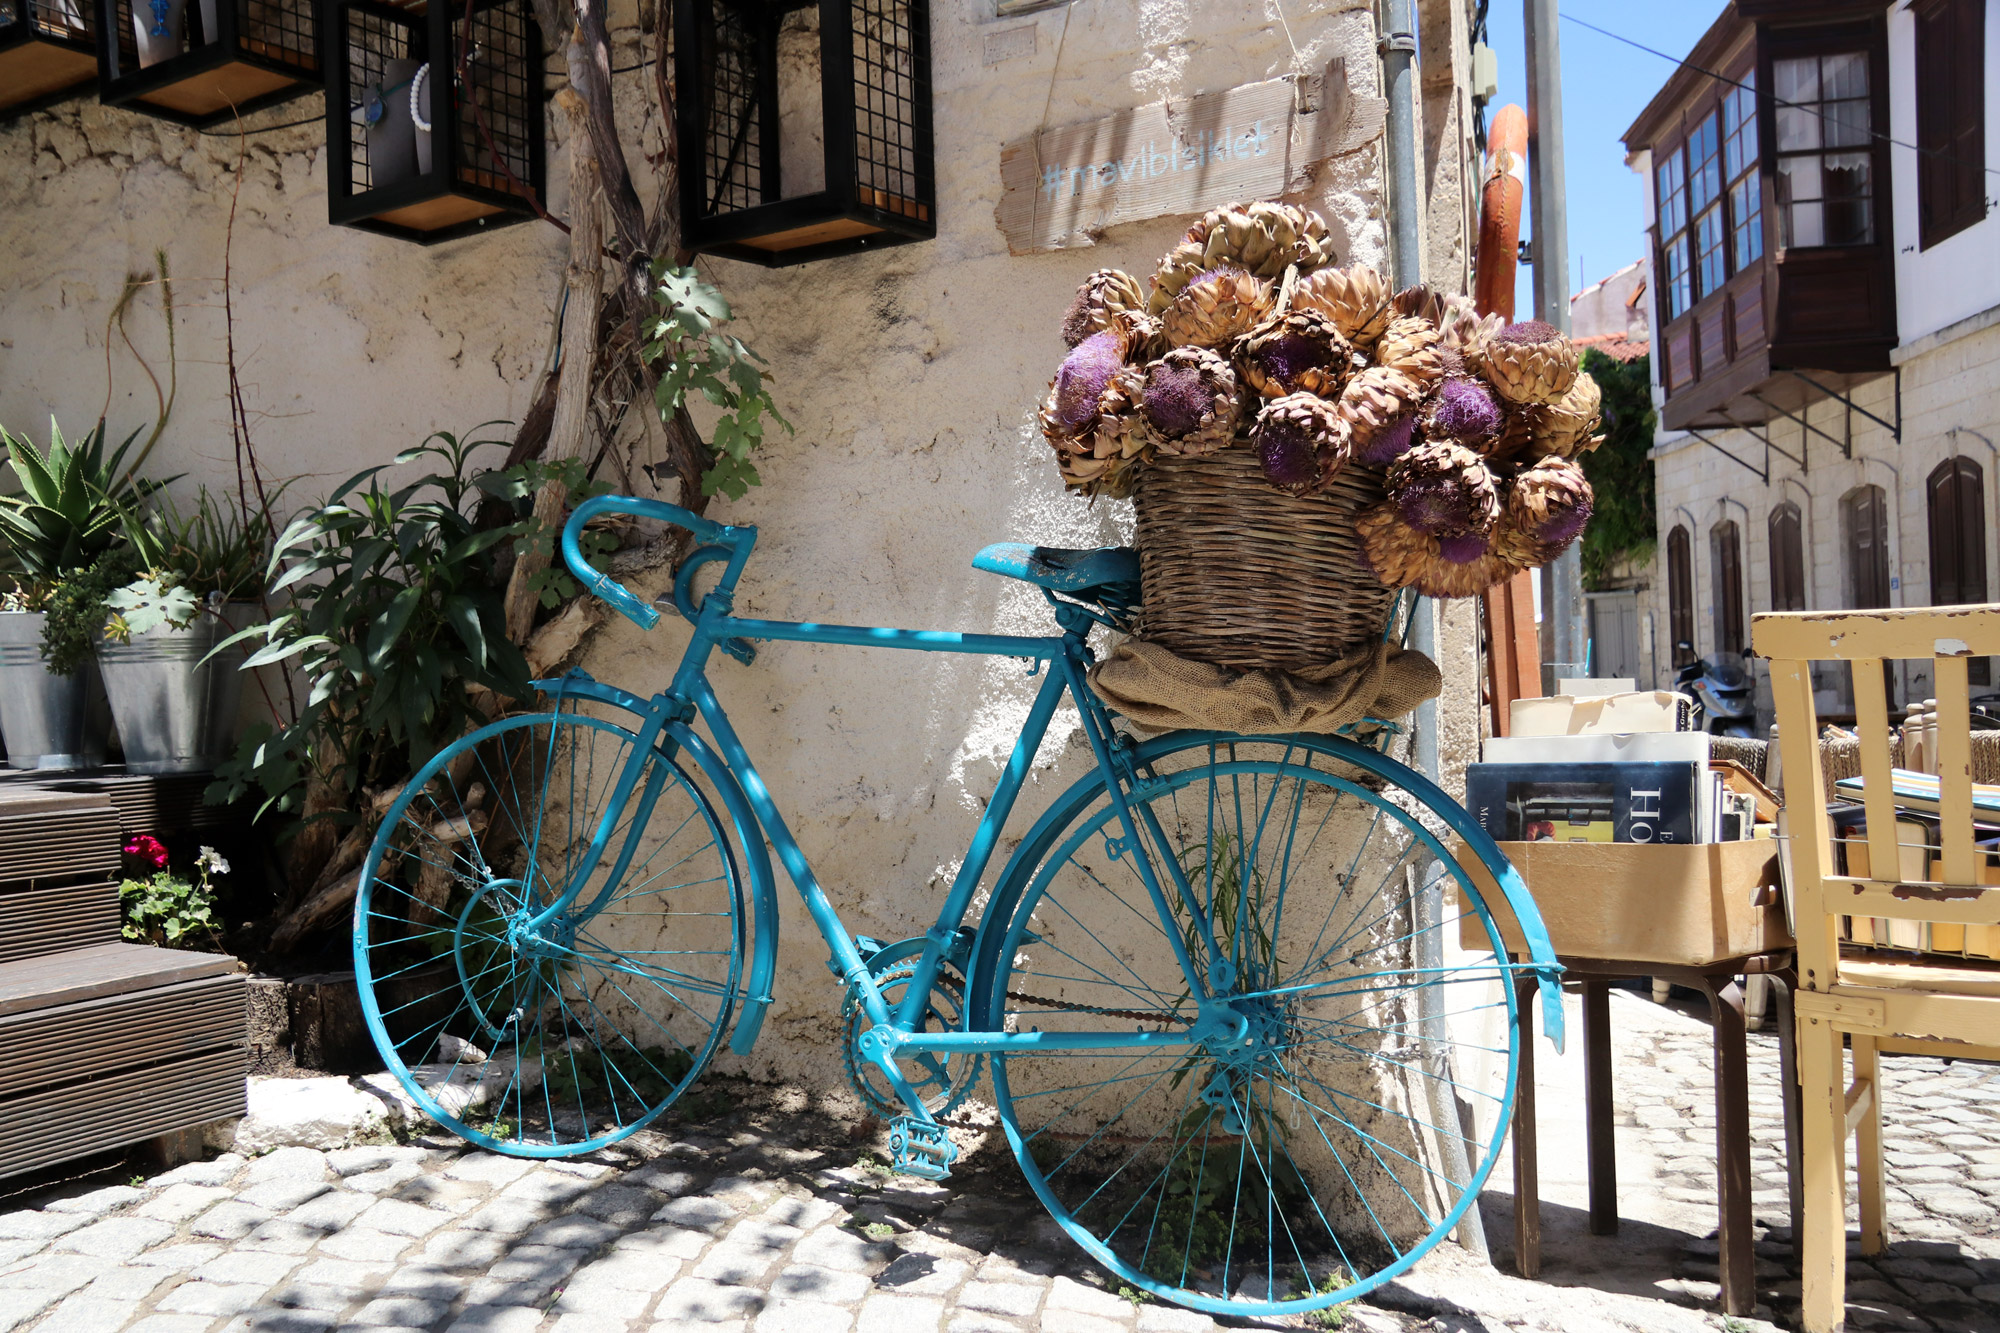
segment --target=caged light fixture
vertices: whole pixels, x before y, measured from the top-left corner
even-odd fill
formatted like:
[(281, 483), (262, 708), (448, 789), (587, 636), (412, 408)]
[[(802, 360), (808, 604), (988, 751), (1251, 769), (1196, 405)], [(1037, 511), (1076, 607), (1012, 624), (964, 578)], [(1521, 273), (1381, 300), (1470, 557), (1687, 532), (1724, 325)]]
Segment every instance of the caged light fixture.
[(543, 59), (541, 36), (527, 0), (475, 0), (469, 5), (439, 2), (398, 5), (372, 0), (325, 0), (330, 221), (424, 243), (434, 243), (533, 218), (545, 190)]
[(928, 4), (920, 0), (684, 0), (676, 5), (675, 60), (684, 237), (692, 249), (768, 265), (789, 265), (934, 237), (936, 233)]
[(320, 70), (316, 0), (95, 0), (101, 41), (96, 45), (101, 101), (201, 128), (318, 91)]
[(0, 121), (30, 111), (71, 95), (93, 81), (97, 72), (96, 17), (92, 0), (0, 0)]

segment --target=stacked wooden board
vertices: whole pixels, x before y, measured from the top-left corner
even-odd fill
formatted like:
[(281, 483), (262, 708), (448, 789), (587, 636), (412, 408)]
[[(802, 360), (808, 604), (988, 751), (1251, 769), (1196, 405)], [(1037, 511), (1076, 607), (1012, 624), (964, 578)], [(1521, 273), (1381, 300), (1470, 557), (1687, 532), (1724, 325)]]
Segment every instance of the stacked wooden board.
[(104, 792), (67, 792), (0, 782), (0, 1178), (168, 1135), (244, 1113), (246, 1060), (245, 977), (228, 956), (154, 948), (121, 940), (118, 890), (123, 838), (118, 808)]

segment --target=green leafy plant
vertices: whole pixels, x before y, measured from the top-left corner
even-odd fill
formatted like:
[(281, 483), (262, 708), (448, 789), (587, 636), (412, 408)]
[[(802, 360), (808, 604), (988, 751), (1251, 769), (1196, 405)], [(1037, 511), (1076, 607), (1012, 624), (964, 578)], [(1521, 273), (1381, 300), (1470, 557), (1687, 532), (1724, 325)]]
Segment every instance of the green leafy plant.
[(106, 594), (132, 579), (141, 567), (126, 538), (124, 516), (158, 489), (158, 483), (135, 478), (124, 462), (137, 431), (107, 455), (102, 423), (77, 441), (66, 440), (54, 420), (46, 452), (27, 437), (0, 429), (9, 462), (21, 487), (18, 494), (0, 495), (0, 545), (18, 573), (8, 609), (46, 611), (41, 652), (54, 673), (70, 675), (89, 657), (104, 619)]
[[(552, 482), (564, 486), (571, 506), (611, 490), (610, 484), (591, 479), (581, 458), (554, 460), (532, 460), (507, 470), (480, 474), (474, 481), (483, 493), (527, 511), (539, 489)], [(549, 562), (527, 582), (542, 607), (551, 609), (582, 591), (555, 549), (560, 536), (560, 525), (538, 525), (529, 520), (520, 527), (514, 549), (517, 560), (534, 552)], [(579, 536), (579, 548), (590, 562), (597, 565), (620, 544), (617, 533), (606, 529), (587, 527)]]
[(191, 881), (164, 866), (145, 879), (125, 879), (120, 890), (123, 938), (173, 948), (191, 948), (219, 943), (221, 926), (215, 914), (215, 894), (211, 878), (227, 874), (230, 866), (213, 848), (203, 846), (196, 860), (196, 878)]
[(1593, 513), (1580, 544), (1582, 575), (1586, 588), (1600, 588), (1621, 561), (1647, 561), (1657, 540), (1654, 466), (1651, 456), (1655, 422), (1648, 357), (1622, 363), (1593, 348), (1584, 353), (1583, 366), (1601, 386), (1605, 444), (1579, 458), (1593, 491)]
[[(1338, 1329), (1346, 1325), (1348, 1314), (1345, 1304), (1335, 1304), (1308, 1313), (1305, 1317), (1308, 1325), (1324, 1329)], [(1338, 1269), (1329, 1272), (1327, 1276), (1311, 1294), (1323, 1295), (1335, 1293), (1351, 1285), (1347, 1275)]]
[(40, 604), (45, 613), (41, 651), (53, 672), (68, 675), (92, 657), (109, 615), (108, 598), (116, 590), (133, 580), (141, 568), (136, 553), (127, 545), (119, 545), (101, 555), (92, 564), (73, 571), (52, 586)]
[(123, 467), (125, 456), (138, 435), (136, 431), (106, 457), (103, 423), (74, 442), (65, 440), (57, 423), (52, 420), (49, 447), (41, 451), (30, 438), (0, 428), (0, 439), (21, 488), (19, 494), (0, 494), (0, 541), (27, 584), (47, 587), (96, 562), (123, 539), (123, 513), (156, 488), (156, 483), (136, 480)]
[(872, 1240), (885, 1240), (895, 1236), (895, 1227), (880, 1221), (866, 1223), (862, 1228), (863, 1233)]
[[(200, 602), (253, 599), (262, 590), (270, 549), (267, 506), (245, 510), (216, 497), (204, 486), (191, 509), (183, 510), (164, 489), (154, 491), (144, 512), (128, 506), (120, 514), (126, 534), (144, 570), (161, 581), (191, 591)], [(274, 505), (285, 488), (281, 485), (269, 496), (268, 505)]]
[(198, 619), (202, 610), (202, 602), (193, 591), (172, 581), (170, 575), (148, 573), (108, 593), (103, 600), (109, 614), (102, 631), (105, 638), (127, 643), (134, 634), (142, 635), (163, 626), (186, 630)]
[(660, 261), (654, 266), (654, 299), (658, 310), (647, 326), (646, 361), (665, 364), (656, 387), (656, 403), (663, 420), (670, 421), (695, 392), (723, 411), (710, 432), (715, 461), (702, 476), (702, 494), (740, 498), (761, 481), (750, 457), (763, 442), (767, 417), (789, 432), (793, 428), (780, 414), (764, 383), (763, 359), (732, 335), (719, 330), (732, 316), (726, 300), (691, 268)]
[[(502, 596), (511, 559), (525, 542), (554, 540), (528, 516), (528, 499), (549, 476), (585, 485), (582, 474), (546, 465), (480, 471), (471, 462), (475, 451), (504, 442), (439, 432), (388, 464), (359, 472), (290, 522), (275, 544), (270, 566), (272, 592), (289, 593), (291, 603), (268, 622), (225, 641), (259, 643), (245, 667), (293, 663), (308, 685), (306, 699), (289, 721), (246, 733), (236, 756), (220, 768), (211, 797), (227, 801), (260, 791), (266, 809), (297, 810), (310, 774), (347, 793), (392, 788), (445, 745), (487, 720), (495, 699), (524, 698), (531, 692), (525, 656), (506, 634)], [(514, 502), (515, 521), (481, 527), (476, 512), (485, 497)], [(390, 486), (383, 475), (391, 468), (423, 464), (431, 469), (414, 480)], [(560, 597), (563, 584), (552, 579), (548, 587)]]

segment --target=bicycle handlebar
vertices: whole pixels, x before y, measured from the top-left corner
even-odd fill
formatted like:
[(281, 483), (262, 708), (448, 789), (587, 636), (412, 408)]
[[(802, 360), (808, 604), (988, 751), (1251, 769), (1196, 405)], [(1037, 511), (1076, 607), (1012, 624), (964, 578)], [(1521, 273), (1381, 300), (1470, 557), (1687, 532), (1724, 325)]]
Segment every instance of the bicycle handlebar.
[(605, 495), (586, 500), (573, 511), (561, 535), (561, 552), (567, 567), (584, 587), (644, 629), (652, 629), (660, 619), (660, 611), (608, 576), (590, 567), (579, 548), (579, 536), (586, 523), (606, 511), (654, 519), (688, 529), (700, 543), (732, 545), (727, 528), (673, 504), (635, 497)]

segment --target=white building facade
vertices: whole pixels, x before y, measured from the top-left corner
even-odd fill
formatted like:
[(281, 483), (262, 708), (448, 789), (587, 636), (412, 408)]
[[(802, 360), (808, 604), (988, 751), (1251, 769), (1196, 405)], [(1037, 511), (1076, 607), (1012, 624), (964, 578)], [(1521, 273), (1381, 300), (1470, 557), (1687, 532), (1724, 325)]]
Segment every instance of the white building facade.
[[(1742, 651), (1754, 612), (1984, 602), (2000, 589), (2000, 552), (1986, 532), (2000, 470), (2000, 216), (1991, 208), (1987, 145), (2000, 131), (2000, 89), (1991, 75), (2000, 46), (2000, 0), (1902, 0), (1850, 5), (1737, 0), (1625, 136), (1632, 166), (1645, 178), (1655, 283), (1654, 394), (1661, 415), (1655, 451), (1660, 536), (1645, 613), (1655, 650), (1652, 678), (1663, 685), (1689, 656)], [(1898, 704), (1926, 697), (1926, 672), (1911, 666), (1893, 683)], [(1835, 715), (1852, 706), (1848, 681), (1823, 679), (1821, 705)], [(1974, 663), (1974, 692), (2000, 685), (1991, 663)]]

